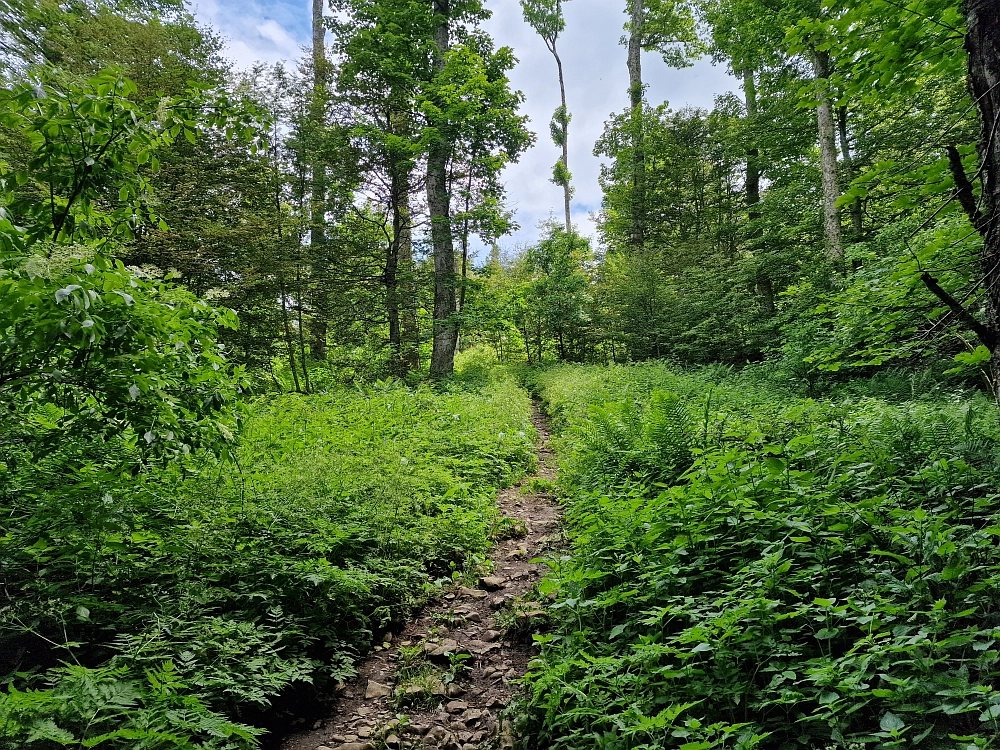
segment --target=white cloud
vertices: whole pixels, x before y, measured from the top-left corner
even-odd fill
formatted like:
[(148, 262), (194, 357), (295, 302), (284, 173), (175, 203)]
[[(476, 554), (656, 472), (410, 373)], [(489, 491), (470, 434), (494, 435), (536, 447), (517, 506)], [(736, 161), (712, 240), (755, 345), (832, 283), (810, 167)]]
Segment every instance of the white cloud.
[(242, 68), (248, 68), (258, 62), (272, 63), (294, 60), (299, 57), (308, 38), (306, 33), (309, 21), (309, 9), (302, 0), (293, 3), (271, 2), (258, 2), (254, 0), (192, 0), (192, 10), (196, 17), (221, 33), (226, 41), (225, 56)]
[[(570, 136), (570, 163), (576, 193), (573, 205), (574, 220), (585, 234), (594, 232), (590, 214), (599, 207), (602, 198), (599, 184), (600, 160), (593, 155), (593, 147), (610, 115), (627, 107), (628, 79), (625, 48), (619, 44), (625, 20), (626, 0), (574, 0), (566, 4), (567, 29), (559, 43), (566, 73), (569, 110), (573, 113)], [(555, 64), (543, 42), (523, 20), (518, 0), (485, 0), (494, 15), (485, 26), (500, 45), (512, 47), (520, 62), (511, 75), (512, 84), (526, 94), (525, 110), (538, 137), (538, 144), (504, 174), (510, 201), (522, 230), (502, 243), (509, 246), (534, 241), (540, 221), (563, 214), (561, 189), (550, 182), (551, 170), (559, 155), (548, 135), (549, 120), (560, 99)], [(309, 42), (311, 0), (193, 0), (193, 12), (228, 38), (227, 55), (243, 68), (259, 62), (295, 61)], [(674, 70), (666, 67), (657, 55), (646, 54), (643, 69), (649, 86), (648, 100), (653, 103), (668, 101), (676, 108), (688, 105), (712, 107), (715, 95), (735, 88), (737, 82), (706, 61), (686, 70)]]

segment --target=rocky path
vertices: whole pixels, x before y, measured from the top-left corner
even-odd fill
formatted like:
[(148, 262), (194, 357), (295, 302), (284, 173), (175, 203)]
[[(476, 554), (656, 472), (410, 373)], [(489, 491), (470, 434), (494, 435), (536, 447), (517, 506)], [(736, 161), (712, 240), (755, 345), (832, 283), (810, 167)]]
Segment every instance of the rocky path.
[(525, 600), (544, 573), (544, 566), (530, 561), (545, 554), (561, 542), (560, 509), (549, 493), (556, 473), (555, 459), (548, 445), (550, 435), (544, 417), (537, 410), (533, 418), (540, 436), (538, 473), (499, 495), (499, 505), (504, 515), (514, 520), (511, 538), (496, 544), (493, 569), (473, 587), (458, 586), (427, 607), (401, 634), (386, 634), (385, 643), (359, 668), (359, 675), (339, 692), (331, 715), (311, 730), (289, 737), (281, 750), (400, 750), (419, 747), (446, 750), (477, 750), (512, 747), (514, 738), (504, 711), (519, 690), (514, 681), (523, 676), (534, 653), (530, 633), (544, 626), (546, 613), (539, 603)]

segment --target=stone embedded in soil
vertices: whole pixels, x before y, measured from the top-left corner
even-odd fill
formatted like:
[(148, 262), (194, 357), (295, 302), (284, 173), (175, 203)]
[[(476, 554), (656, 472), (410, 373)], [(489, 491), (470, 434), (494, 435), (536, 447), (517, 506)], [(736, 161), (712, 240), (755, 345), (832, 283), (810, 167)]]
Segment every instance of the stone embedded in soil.
[(503, 589), (505, 586), (505, 581), (503, 578), (495, 577), (485, 577), (480, 580), (480, 587), (488, 591), (497, 591)]
[(465, 694), (466, 690), (460, 686), (453, 683), (448, 686), (447, 691), (447, 696), (451, 698), (456, 698), (461, 696)]
[(392, 691), (390, 687), (373, 681), (369, 681), (365, 695), (365, 699), (369, 700), (383, 697), (387, 697), (391, 695)]
[[(464, 653), (461, 646), (455, 639), (445, 639), (439, 644), (425, 644), (425, 653), (431, 660), (438, 661), (447, 664), (450, 660), (450, 655)], [(429, 649), (428, 646), (434, 647)]]
[(459, 594), (464, 597), (475, 599), (484, 599), (488, 595), (484, 591), (463, 587), (459, 589)]
[(468, 726), (473, 726), (483, 718), (485, 712), (479, 709), (470, 708), (463, 713), (461, 717), (462, 721)]
[(488, 630), (483, 633), (482, 638), (484, 642), (489, 643), (494, 643), (502, 637), (502, 633), (498, 631), (494, 630)]
[(476, 624), (482, 623), (482, 616), (477, 612), (470, 612), (464, 617), (468, 622)]
[(365, 742), (363, 743), (347, 743), (340, 746), (339, 750), (373, 750), (373, 743)]
[(469, 707), (468, 703), (456, 700), (448, 703), (446, 707), (447, 713), (456, 714), (466, 711)]

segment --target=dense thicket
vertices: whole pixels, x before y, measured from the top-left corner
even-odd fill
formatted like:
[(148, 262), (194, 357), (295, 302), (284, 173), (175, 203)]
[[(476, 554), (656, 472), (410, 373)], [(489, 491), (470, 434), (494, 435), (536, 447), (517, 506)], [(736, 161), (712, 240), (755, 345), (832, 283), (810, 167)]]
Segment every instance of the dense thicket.
[(823, 401), (795, 397), (757, 368), (737, 376), (718, 366), (685, 373), (659, 363), (626, 367), (559, 366), (535, 375), (534, 383), (558, 426), (573, 555), (559, 559), (539, 594), (555, 596), (553, 632), (535, 637), (542, 650), (529, 675), (525, 728), (529, 746), (543, 748), (843, 748), (996, 748), (1000, 702), (997, 684), (999, 614), (996, 482), (1000, 428), (992, 398), (952, 391), (938, 392), (902, 378), (853, 383)]

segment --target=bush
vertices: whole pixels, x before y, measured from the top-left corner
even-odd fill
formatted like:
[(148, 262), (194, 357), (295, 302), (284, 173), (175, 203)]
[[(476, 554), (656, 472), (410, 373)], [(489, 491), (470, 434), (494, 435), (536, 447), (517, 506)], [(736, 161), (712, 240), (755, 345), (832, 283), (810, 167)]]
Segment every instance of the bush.
[[(67, 649), (81, 665), (111, 669), (90, 677), (143, 685), (146, 675), (169, 665), (185, 696), (230, 717), (245, 709), (263, 709), (295, 684), (344, 679), (377, 637), (406, 618), (444, 578), (481, 559), (497, 516), (495, 490), (516, 481), (533, 465), (535, 440), (528, 396), (511, 381), (499, 377), (448, 392), (381, 384), (313, 396), (284, 395), (248, 404), (239, 450), (230, 463), (201, 452), (147, 473), (101, 473), (65, 492), (55, 464), (20, 462), (11, 478), (16, 491), (4, 492), (3, 514), (9, 521), (0, 537), (0, 568), (5, 586), (0, 618), (1, 673), (21, 692), (8, 694), (7, 711), (56, 696), (24, 671), (49, 667)], [(20, 746), (34, 748), (31, 722), (18, 720)], [(55, 671), (45, 678), (56, 685), (84, 674)], [(135, 711), (148, 708), (140, 696)], [(65, 731), (76, 732), (69, 716)]]
[[(1000, 431), (993, 408), (976, 401), (887, 403), (873, 398), (839, 402), (781, 398), (737, 376), (719, 385), (656, 365), (628, 369), (555, 368), (535, 378), (562, 427), (574, 555), (559, 564), (543, 591), (558, 591), (562, 628), (538, 639), (544, 646), (528, 677), (527, 728), (533, 746), (559, 748), (782, 748), (869, 747), (996, 748), (1000, 702), (996, 676), (1000, 670), (1000, 561), (997, 478)], [(680, 393), (694, 429), (691, 467), (678, 480), (663, 482), (647, 469), (631, 475), (596, 468), (615, 455), (586, 441), (593, 409), (637, 410), (635, 435), (654, 428), (658, 409), (645, 406), (658, 388)], [(677, 454), (669, 454), (659, 466), (670, 477)], [(587, 485), (580, 477), (607, 477)]]

